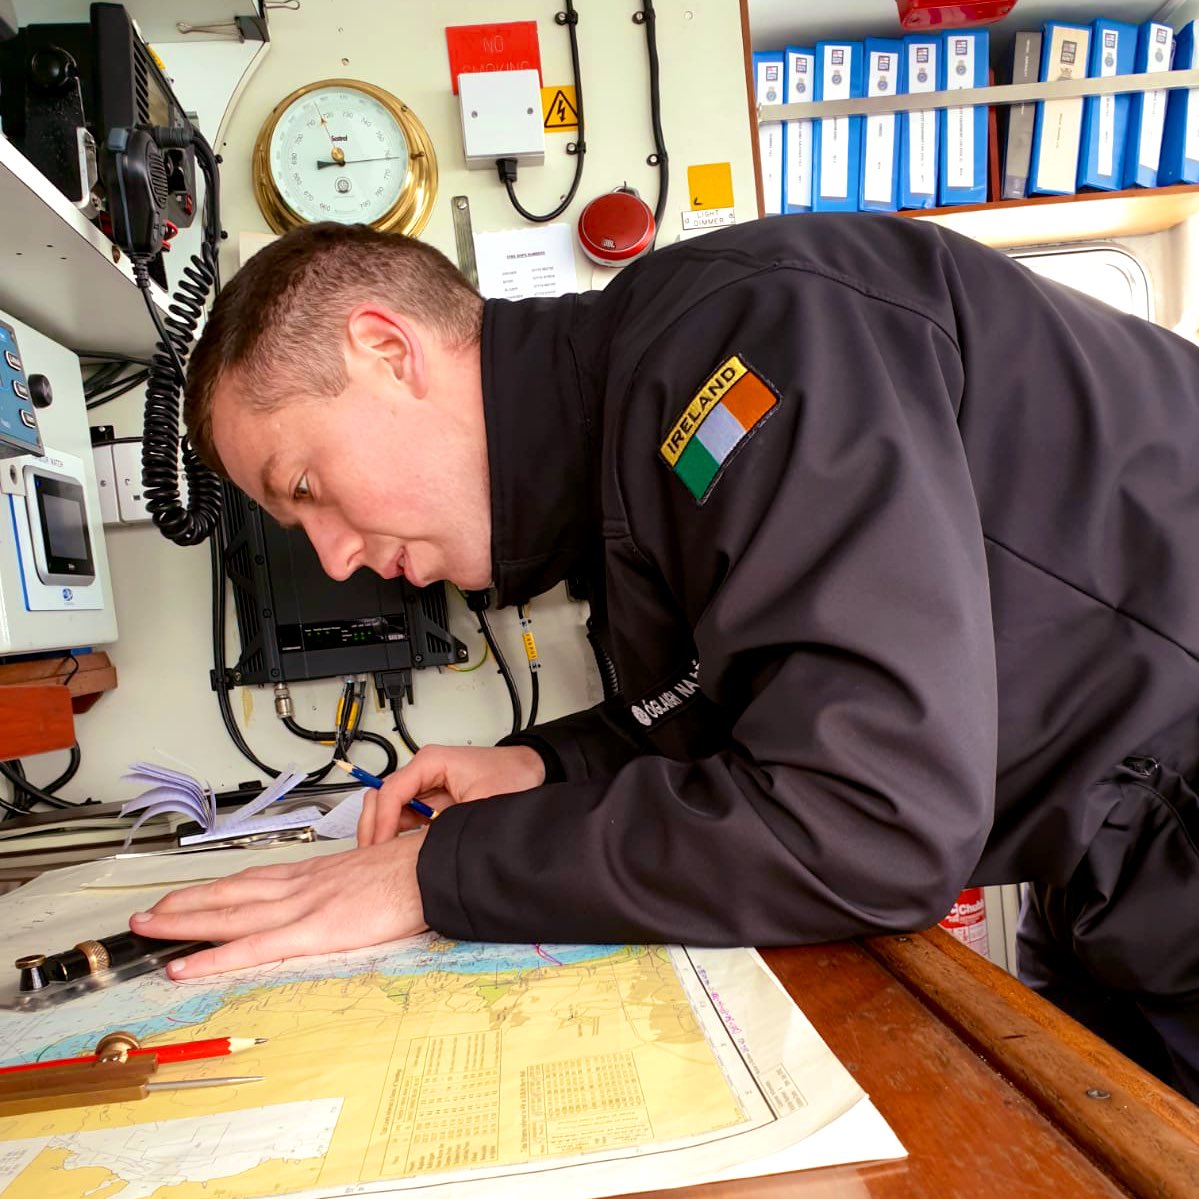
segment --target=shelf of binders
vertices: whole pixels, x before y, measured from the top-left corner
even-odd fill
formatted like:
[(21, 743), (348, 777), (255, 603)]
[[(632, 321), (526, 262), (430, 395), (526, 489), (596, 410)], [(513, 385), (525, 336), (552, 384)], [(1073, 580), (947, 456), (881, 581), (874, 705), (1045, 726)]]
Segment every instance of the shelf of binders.
[[(1173, 227), (1199, 212), (1199, 184), (1111, 191), (1091, 191), (967, 205), (901, 211), (898, 215), (935, 222), (996, 248), (1090, 240), (1157, 232)], [(848, 115), (875, 115), (985, 105), (1027, 103), (1035, 101), (1199, 86), (1199, 69), (1144, 75), (1131, 75), (1042, 83), (998, 86), (959, 91), (835, 101), (757, 106), (758, 123), (780, 120), (833, 118)]]
[[(0, 308), (75, 351), (92, 349), (148, 357), (157, 335), (132, 274), (131, 261), (0, 133)], [(152, 284), (154, 302), (163, 315), (169, 302), (164, 292)]]

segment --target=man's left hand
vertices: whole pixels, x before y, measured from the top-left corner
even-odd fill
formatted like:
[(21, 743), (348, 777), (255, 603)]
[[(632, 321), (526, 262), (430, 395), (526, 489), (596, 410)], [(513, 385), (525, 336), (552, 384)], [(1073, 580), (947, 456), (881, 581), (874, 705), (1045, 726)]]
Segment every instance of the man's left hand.
[(416, 861), (425, 836), (422, 830), (376, 845), (294, 863), (250, 868), (228, 878), (171, 892), (148, 911), (132, 916), (129, 927), (137, 934), (155, 938), (219, 942), (216, 946), (168, 963), (167, 972), (173, 978), (196, 978), (294, 957), (349, 950), (411, 936), (427, 928), (416, 878)]

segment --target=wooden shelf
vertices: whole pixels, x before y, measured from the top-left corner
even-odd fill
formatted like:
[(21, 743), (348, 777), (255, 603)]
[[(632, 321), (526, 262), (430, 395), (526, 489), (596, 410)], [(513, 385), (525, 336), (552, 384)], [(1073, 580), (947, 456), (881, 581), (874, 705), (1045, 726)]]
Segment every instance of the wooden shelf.
[(69, 748), (75, 743), (74, 723), (69, 695), (63, 686), (51, 684), (34, 685), (0, 685), (0, 758), (5, 760)]
[(13, 687), (49, 685), (63, 689), (74, 712), (80, 714), (88, 711), (105, 692), (115, 689), (118, 682), (116, 670), (107, 654), (101, 650), (84, 653), (31, 659), (0, 663), (0, 687), (8, 686)]
[(1167, 187), (1109, 192), (1086, 192), (1075, 195), (1038, 197), (1021, 200), (905, 212), (900, 215), (935, 222), (995, 248), (1093, 240), (1152, 233), (1171, 228), (1199, 211), (1199, 185), (1179, 185)]
[[(74, 350), (99, 350), (148, 356), (156, 340), (156, 333), (133, 277), (130, 261), (25, 158), (7, 138), (0, 134), (0, 308)], [(153, 294), (158, 308), (165, 313), (168, 297), (155, 286)]]

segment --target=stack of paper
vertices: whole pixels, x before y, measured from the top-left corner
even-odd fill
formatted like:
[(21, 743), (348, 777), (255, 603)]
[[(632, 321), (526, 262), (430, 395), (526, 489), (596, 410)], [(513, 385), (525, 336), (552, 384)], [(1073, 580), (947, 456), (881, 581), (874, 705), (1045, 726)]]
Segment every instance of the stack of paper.
[(307, 777), (305, 773), (290, 767), (258, 796), (232, 812), (218, 816), (215, 794), (210, 784), (201, 783), (187, 774), (149, 763), (135, 763), (123, 781), (147, 783), (150, 788), (121, 808), (121, 816), (138, 814), (126, 840), (127, 847), (139, 825), (155, 816), (177, 814), (192, 820), (201, 827), (201, 832), (179, 838), (181, 846), (228, 839), (255, 833), (278, 831), (314, 825), (323, 815), (322, 810), (312, 805), (292, 809), (284, 813), (266, 813), (266, 809), (283, 798)]

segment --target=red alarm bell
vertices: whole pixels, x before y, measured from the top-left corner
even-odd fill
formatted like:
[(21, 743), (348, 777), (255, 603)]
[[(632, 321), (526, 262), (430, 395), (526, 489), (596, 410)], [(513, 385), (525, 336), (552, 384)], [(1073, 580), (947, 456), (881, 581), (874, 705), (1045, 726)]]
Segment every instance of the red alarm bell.
[(620, 266), (639, 257), (651, 248), (656, 234), (653, 211), (635, 190), (626, 185), (589, 202), (579, 216), (578, 235), (582, 249), (591, 260), (602, 266)]
[(896, 0), (902, 27), (906, 30), (920, 30), (989, 24), (1003, 19), (1015, 8), (1016, 0), (919, 0)]

